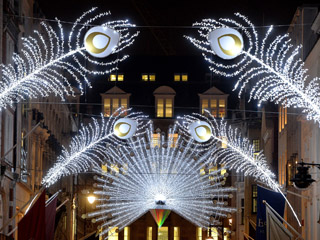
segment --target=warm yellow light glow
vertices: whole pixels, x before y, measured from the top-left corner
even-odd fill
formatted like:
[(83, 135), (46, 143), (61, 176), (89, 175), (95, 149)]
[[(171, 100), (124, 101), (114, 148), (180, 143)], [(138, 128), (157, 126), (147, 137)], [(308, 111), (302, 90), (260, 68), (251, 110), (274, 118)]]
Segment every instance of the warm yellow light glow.
[(174, 77), (174, 81), (180, 81), (180, 74), (175, 74)]
[(146, 74), (142, 74), (142, 81), (148, 81), (148, 75)]
[(150, 75), (149, 76), (149, 81), (155, 81), (156, 76), (154, 75), (156, 74), (152, 74)]
[(115, 74), (111, 74), (110, 77), (110, 81), (116, 81), (117, 78)]
[(123, 81), (124, 79), (124, 75), (123, 74), (119, 74), (118, 77), (118, 81)]
[(188, 81), (188, 75), (186, 74), (182, 74), (182, 81)]
[(92, 204), (95, 202), (96, 198), (94, 195), (89, 195), (87, 198), (89, 203)]

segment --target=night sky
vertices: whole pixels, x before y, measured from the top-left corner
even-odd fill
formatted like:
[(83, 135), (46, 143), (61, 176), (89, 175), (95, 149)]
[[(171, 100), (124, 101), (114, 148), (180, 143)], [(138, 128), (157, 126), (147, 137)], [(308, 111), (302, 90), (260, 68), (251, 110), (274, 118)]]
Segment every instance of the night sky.
[[(272, 0), (268, 1), (213, 1), (215, 0), (207, 1), (202, 0), (192, 1), (173, 1), (164, 0), (160, 1), (122, 0), (113, 1), (107, 0), (56, 0), (52, 1), (44, 0), (38, 0), (39, 4), (46, 17), (52, 19), (57, 17), (61, 20), (68, 21), (73, 21), (85, 11), (94, 6), (98, 7), (102, 11), (111, 11), (113, 19), (128, 19), (139, 27), (141, 33), (136, 42), (129, 50), (131, 55), (164, 55), (163, 51), (147, 26), (158, 26), (154, 29), (161, 31), (167, 42), (177, 55), (190, 55), (199, 54), (199, 51), (192, 46), (181, 36), (196, 34), (196, 30), (189, 28), (193, 22), (206, 18), (232, 17), (234, 12), (239, 12), (247, 16), (256, 26), (271, 25), (289, 25), (297, 7), (303, 4), (313, 4), (320, 1), (303, 1), (291, 0), (289, 4), (288, 1), (276, 1)], [(275, 30), (283, 33), (287, 31), (288, 26), (278, 26)], [(142, 14), (137, 10), (142, 8), (146, 9), (151, 17), (146, 17), (146, 13)]]

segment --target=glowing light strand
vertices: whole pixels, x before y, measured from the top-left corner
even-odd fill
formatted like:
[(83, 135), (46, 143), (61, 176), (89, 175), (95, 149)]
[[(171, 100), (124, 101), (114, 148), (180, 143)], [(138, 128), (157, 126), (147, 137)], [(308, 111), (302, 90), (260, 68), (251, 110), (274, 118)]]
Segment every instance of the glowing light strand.
[[(71, 143), (68, 148), (63, 147), (62, 153), (58, 158), (55, 164), (48, 172), (42, 181), (42, 184), (48, 187), (56, 182), (62, 177), (86, 171), (92, 166), (101, 166), (101, 157), (109, 158), (105, 149), (107, 144), (116, 147), (117, 144), (124, 144), (113, 133), (113, 124), (119, 119), (121, 115), (125, 114), (128, 111), (119, 109), (106, 121), (102, 116), (100, 121), (93, 119), (92, 123), (82, 127), (77, 135), (73, 137)], [(139, 123), (137, 130), (136, 135), (142, 134), (147, 122), (141, 121), (147, 117), (138, 113), (131, 113), (126, 116), (138, 121)]]
[[(173, 138), (173, 134), (178, 131), (176, 124), (169, 131), (168, 137), (159, 133), (155, 139), (153, 127), (151, 123), (145, 136), (141, 136), (128, 141), (127, 145), (120, 145), (118, 148), (106, 148), (109, 158), (105, 161), (108, 171), (104, 171), (99, 167), (94, 167), (97, 174), (95, 187), (99, 189), (94, 193), (101, 196), (98, 199), (97, 210), (86, 215), (96, 222), (101, 222), (100, 226), (102, 230), (101, 234), (107, 239), (110, 231), (114, 225), (120, 230), (129, 225), (151, 209), (159, 208), (171, 210), (198, 226), (207, 227), (211, 224), (215, 224), (219, 222), (220, 217), (225, 217), (236, 210), (227, 206), (226, 200), (230, 197), (230, 192), (236, 190), (231, 187), (224, 187), (224, 176), (221, 176), (221, 169), (209, 170), (214, 167), (209, 157), (210, 153), (201, 151), (190, 137), (187, 142), (184, 137)], [(156, 201), (159, 195), (164, 197), (165, 205), (157, 206)], [(200, 175), (200, 169), (205, 169), (206, 174)]]
[[(240, 21), (222, 18), (218, 21), (211, 19), (205, 19), (199, 22), (193, 24), (199, 27), (199, 39), (187, 36), (185, 36), (191, 43), (201, 50), (204, 57), (210, 64), (209, 69), (215, 73), (227, 77), (240, 76), (233, 90), (239, 89), (239, 96), (243, 92), (247, 84), (251, 81), (256, 80), (250, 91), (250, 99), (257, 99), (259, 106), (262, 102), (269, 101), (281, 104), (285, 107), (301, 108), (307, 119), (312, 120), (320, 124), (320, 93), (319, 78), (308, 79), (307, 71), (304, 67), (303, 61), (298, 57), (301, 46), (294, 47), (288, 35), (278, 36), (267, 45), (273, 28), (270, 27), (261, 42), (253, 24), (243, 15), (236, 13), (235, 15)], [(246, 39), (245, 48), (240, 55), (233, 61), (224, 61), (223, 64), (221, 60), (211, 49), (207, 38), (210, 31), (223, 26), (226, 27), (234, 28), (241, 32)]]
[[(2, 77), (0, 84), (0, 110), (9, 106), (12, 107), (14, 103), (30, 98), (35, 98), (40, 96), (44, 97), (52, 93), (64, 100), (65, 95), (74, 95), (70, 79), (74, 80), (78, 85), (79, 90), (82, 94), (83, 84), (79, 77), (84, 80), (89, 87), (91, 86), (86, 74), (107, 74), (117, 69), (117, 64), (125, 59), (129, 56), (125, 55), (120, 57), (116, 54), (132, 44), (139, 32), (131, 33), (130, 28), (135, 26), (126, 20), (110, 21), (105, 22), (103, 25), (113, 29), (121, 34), (118, 46), (111, 55), (106, 58), (99, 61), (88, 55), (83, 46), (83, 37), (86, 31), (86, 26), (101, 20), (111, 14), (109, 12), (101, 13), (91, 17), (97, 8), (92, 8), (76, 20), (69, 35), (67, 45), (64, 41), (64, 34), (62, 26), (58, 20), (57, 32), (49, 25), (42, 21), (41, 25), (43, 35), (38, 31), (34, 31), (34, 36), (30, 36), (26, 38), (22, 38), (22, 44), (23, 48), (20, 54), (14, 53), (12, 59), (12, 63), (7, 65), (1, 65)], [(98, 65), (104, 67), (103, 71), (96, 70)], [(79, 27), (78, 23), (84, 24)]]

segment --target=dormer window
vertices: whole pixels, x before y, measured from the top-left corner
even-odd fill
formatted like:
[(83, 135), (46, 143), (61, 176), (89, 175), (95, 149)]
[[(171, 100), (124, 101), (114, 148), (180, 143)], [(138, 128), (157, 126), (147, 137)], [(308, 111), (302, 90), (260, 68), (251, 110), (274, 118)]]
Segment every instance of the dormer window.
[(156, 114), (155, 114), (157, 118), (172, 118), (174, 114), (174, 98), (176, 93), (175, 92), (171, 87), (166, 86), (162, 86), (162, 87), (157, 88), (154, 92), (156, 108)]
[(102, 94), (101, 93), (103, 108), (103, 113), (105, 117), (109, 117), (116, 112), (117, 109), (121, 107), (124, 109), (128, 109), (129, 103), (129, 99), (131, 94), (125, 92), (116, 86), (106, 92)]
[(213, 87), (208, 90), (202, 94), (199, 94), (200, 100), (200, 110), (203, 115), (206, 109), (208, 111), (215, 117), (223, 118), (226, 117), (226, 110), (228, 94), (224, 94), (223, 92), (218, 89), (214, 87)]

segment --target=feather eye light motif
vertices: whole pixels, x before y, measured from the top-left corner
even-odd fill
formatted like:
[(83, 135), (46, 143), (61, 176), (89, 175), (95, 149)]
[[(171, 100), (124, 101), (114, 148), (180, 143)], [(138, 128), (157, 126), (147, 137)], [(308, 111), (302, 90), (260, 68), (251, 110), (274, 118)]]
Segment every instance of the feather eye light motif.
[[(307, 72), (303, 65), (303, 61), (298, 57), (300, 46), (296, 47), (292, 44), (288, 34), (276, 37), (271, 40), (272, 25), (268, 30), (261, 40), (254, 26), (244, 15), (236, 13), (235, 16), (238, 20), (222, 18), (218, 20), (210, 19), (205, 19), (200, 22), (193, 23), (193, 26), (199, 27), (199, 38), (185, 36), (192, 44), (201, 50), (205, 59), (210, 65), (209, 67), (212, 72), (227, 77), (238, 77), (234, 90), (239, 89), (239, 97), (249, 82), (254, 82), (250, 91), (250, 99), (258, 100), (259, 106), (262, 102), (269, 101), (288, 107), (301, 108), (308, 120), (313, 120), (320, 124), (320, 95), (319, 78), (308, 79)], [(221, 61), (222, 55), (214, 48), (218, 48), (222, 51), (221, 47), (217, 43), (213, 49), (211, 35), (221, 29), (227, 29), (238, 32), (245, 40), (242, 50), (235, 56), (233, 61)], [(230, 37), (225, 39), (227, 47), (239, 45), (241, 41)], [(222, 33), (226, 36), (226, 33)]]
[[(125, 60), (128, 56), (118, 56), (118, 53), (132, 44), (139, 32), (131, 32), (133, 24), (126, 20), (107, 21), (100, 26), (89, 29), (89, 31), (93, 29), (95, 34), (87, 36), (88, 28), (107, 19), (110, 13), (106, 12), (95, 14), (97, 8), (92, 8), (77, 19), (74, 23), (67, 37), (64, 34), (64, 30), (59, 20), (57, 20), (57, 31), (51, 26), (44, 22), (41, 23), (41, 31), (34, 31), (34, 36), (30, 36), (22, 39), (22, 49), (20, 54), (14, 53), (11, 64), (5, 65), (1, 65), (2, 77), (0, 84), (0, 109), (10, 106), (17, 102), (30, 98), (45, 97), (52, 93), (64, 100), (65, 95), (73, 95), (72, 82), (77, 83), (82, 94), (83, 82), (90, 87), (90, 83), (87, 77), (88, 74), (107, 74), (117, 69), (117, 64)], [(91, 44), (91, 48), (87, 45)], [(97, 53), (93, 53), (96, 49)]]
[(120, 121), (124, 122), (125, 121), (135, 125), (131, 127), (130, 133), (128, 132), (129, 137), (138, 136), (144, 133), (144, 129), (148, 126), (149, 122), (146, 118), (146, 116), (139, 113), (129, 113), (125, 118), (121, 118), (121, 116), (130, 110), (124, 110), (120, 108), (106, 121), (102, 116), (100, 120), (95, 119), (87, 126), (82, 126), (78, 134), (72, 139), (68, 148), (64, 148), (61, 155), (58, 157), (57, 161), (42, 180), (42, 184), (48, 187), (58, 181), (62, 177), (87, 171), (92, 166), (100, 166), (102, 157), (108, 158), (107, 152), (105, 150), (107, 145), (113, 149), (119, 144), (124, 144), (117, 134), (114, 130), (115, 125)]
[(242, 172), (246, 176), (250, 176), (263, 183), (272, 189), (278, 192), (283, 196), (300, 226), (301, 226), (300, 222), (292, 206), (286, 197), (282, 192), (279, 185), (275, 179), (276, 177), (274, 173), (270, 170), (263, 152), (254, 153), (254, 146), (249, 139), (242, 137), (241, 133), (238, 129), (228, 125), (226, 121), (222, 120), (218, 120), (207, 111), (206, 112), (207, 116), (195, 113), (192, 115), (187, 115), (180, 118), (183, 122), (177, 124), (186, 136), (189, 131), (189, 126), (193, 124), (195, 121), (200, 122), (206, 122), (212, 130), (212, 136), (210, 140), (204, 143), (196, 144), (200, 145), (202, 150), (211, 153), (210, 158), (215, 165), (222, 164), (225, 168), (230, 170), (234, 169), (237, 173)]

